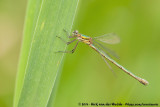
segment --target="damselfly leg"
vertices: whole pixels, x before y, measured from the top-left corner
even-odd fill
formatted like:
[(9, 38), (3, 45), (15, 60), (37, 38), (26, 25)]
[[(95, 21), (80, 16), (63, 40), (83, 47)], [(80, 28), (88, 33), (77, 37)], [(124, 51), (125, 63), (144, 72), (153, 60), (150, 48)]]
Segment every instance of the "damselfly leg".
[[(78, 46), (79, 40), (71, 51), (58, 51), (56, 52), (67, 53), (74, 53), (76, 49), (77, 45)], [(72, 43), (77, 40), (77, 38), (72, 40), (68, 42), (66, 41), (62, 38), (58, 36), (55, 37), (57, 37), (61, 40), (68, 45)], [(69, 37), (68, 38), (74, 38), (76, 37), (70, 36), (69, 35), (69, 34), (64, 28), (63, 30), (63, 31), (67, 33), (65, 34)]]

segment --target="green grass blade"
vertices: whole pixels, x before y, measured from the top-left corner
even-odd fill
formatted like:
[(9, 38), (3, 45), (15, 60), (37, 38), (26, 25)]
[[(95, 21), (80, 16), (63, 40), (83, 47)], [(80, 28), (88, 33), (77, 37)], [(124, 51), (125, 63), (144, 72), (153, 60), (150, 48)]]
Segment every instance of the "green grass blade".
[(61, 50), (64, 50), (66, 46), (63, 42), (56, 37), (58, 35), (66, 39), (66, 35), (64, 31), (63, 33), (63, 29), (66, 29), (70, 33), (75, 14), (78, 2), (78, 0), (29, 0), (27, 13), (25, 26), (24, 33), (24, 37), (19, 66), (16, 87), (15, 91), (14, 106), (17, 107), (17, 106), (22, 107), (43, 107), (48, 105), (49, 100), (51, 96), (51, 93), (55, 95), (56, 93), (56, 87), (55, 82), (57, 79), (58, 81), (60, 76), (57, 76), (59, 72), (61, 65), (63, 57), (63, 54), (57, 53), (54, 52)]

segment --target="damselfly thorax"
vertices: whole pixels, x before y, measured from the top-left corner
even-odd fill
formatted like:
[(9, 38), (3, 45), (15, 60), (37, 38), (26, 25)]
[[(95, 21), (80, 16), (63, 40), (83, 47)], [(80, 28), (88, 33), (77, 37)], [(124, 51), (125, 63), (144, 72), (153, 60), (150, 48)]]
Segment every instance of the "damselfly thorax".
[(88, 45), (92, 44), (92, 38), (88, 36), (82, 34), (78, 34), (77, 37), (78, 40)]

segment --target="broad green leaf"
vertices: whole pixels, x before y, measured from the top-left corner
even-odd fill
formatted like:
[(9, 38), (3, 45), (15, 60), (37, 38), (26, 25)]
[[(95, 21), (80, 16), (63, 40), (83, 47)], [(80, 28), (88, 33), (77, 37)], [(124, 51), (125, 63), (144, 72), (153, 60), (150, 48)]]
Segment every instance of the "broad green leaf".
[(55, 36), (60, 36), (65, 39), (67, 38), (66, 33), (62, 30), (66, 29), (69, 33), (71, 30), (75, 15), (78, 2), (78, 0), (29, 0), (28, 5), (26, 19), (25, 23), (23, 43), (22, 47), (17, 78), (16, 85), (14, 103), (14, 107), (42, 107), (49, 106), (54, 103), (54, 100), (50, 100), (50, 98), (54, 99), (56, 92), (57, 84), (55, 85), (59, 79), (60, 72), (62, 61), (63, 63), (63, 58), (64, 54), (56, 53), (57, 51), (61, 50), (65, 50), (66, 46), (63, 41), (62, 41), (58, 38)]

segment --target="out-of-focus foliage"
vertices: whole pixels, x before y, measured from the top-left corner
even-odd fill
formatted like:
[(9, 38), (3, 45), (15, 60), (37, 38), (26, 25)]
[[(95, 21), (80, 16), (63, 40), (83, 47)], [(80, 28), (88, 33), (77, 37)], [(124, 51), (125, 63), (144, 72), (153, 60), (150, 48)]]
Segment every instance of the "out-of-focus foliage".
[[(79, 44), (74, 54), (67, 54), (66, 56), (63, 70), (56, 100), (56, 107), (77, 107), (79, 103), (104, 102), (112, 103), (113, 102), (119, 102), (124, 103), (128, 102), (133, 103), (157, 103), (160, 101), (159, 94), (160, 87), (158, 82), (160, 81), (159, 75), (160, 65), (160, 48), (159, 50), (160, 42), (160, 20), (160, 16), (159, 12), (160, 8), (160, 1), (158, 0), (150, 1), (152, 0), (84, 0), (80, 0), (78, 10), (74, 24), (74, 29), (77, 29), (81, 33), (88, 35), (92, 37), (99, 36), (108, 33), (113, 32), (117, 34), (121, 39), (121, 43), (116, 45), (107, 45), (110, 49), (114, 50), (121, 57), (116, 61), (132, 72), (139, 76), (144, 78), (149, 81), (150, 84), (148, 86), (144, 86), (124, 73), (112, 64), (110, 64), (113, 68), (116, 74), (116, 76), (110, 71), (100, 55), (86, 45), (82, 43)], [(3, 49), (11, 49), (1, 56), (2, 51), (0, 49), (0, 106), (12, 106), (15, 75), (16, 68), (18, 55), (19, 55), (19, 48), (20, 42), (16, 42), (16, 45), (8, 45), (13, 42), (8, 41), (10, 40), (14, 40), (10, 38), (12, 37), (15, 39), (17, 35), (7, 37), (1, 34), (0, 35), (0, 44), (3, 36), (3, 42), (6, 43), (3, 47)], [(17, 20), (18, 25), (17, 30), (19, 35), (21, 35), (22, 29), (23, 16), (20, 20)], [(8, 12), (10, 10), (4, 10), (3, 6), (4, 1), (0, 1), (0, 11), (2, 17), (4, 12)], [(12, 12), (6, 14), (12, 14), (13, 18), (9, 15), (8, 18), (13, 19), (15, 18), (16, 11), (22, 11), (24, 7), (21, 4), (21, 9), (14, 10), (15, 14)], [(13, 9), (17, 7), (18, 3), (25, 3), (19, 2), (15, 3), (11, 5), (9, 1), (8, 3), (9, 4), (8, 8), (14, 6)], [(16, 31), (13, 26), (11, 29), (7, 27), (5, 32), (9, 33), (12, 31)], [(19, 12), (17, 16), (22, 16), (25, 14), (23, 12)], [(6, 21), (6, 23), (0, 25), (1, 28), (10, 21)], [(74, 44), (69, 46), (68, 50), (71, 50)], [(15, 20), (11, 20), (11, 23), (16, 23)], [(6, 48), (6, 46), (14, 46), (10, 48)], [(2, 22), (1, 18), (0, 22)]]
[(26, 4), (26, 0), (0, 0), (0, 107), (12, 107), (13, 103), (13, 97), (14, 93), (15, 81), (18, 63), (18, 59), (20, 54), (20, 49), (22, 36), (24, 19), (25, 15)]

